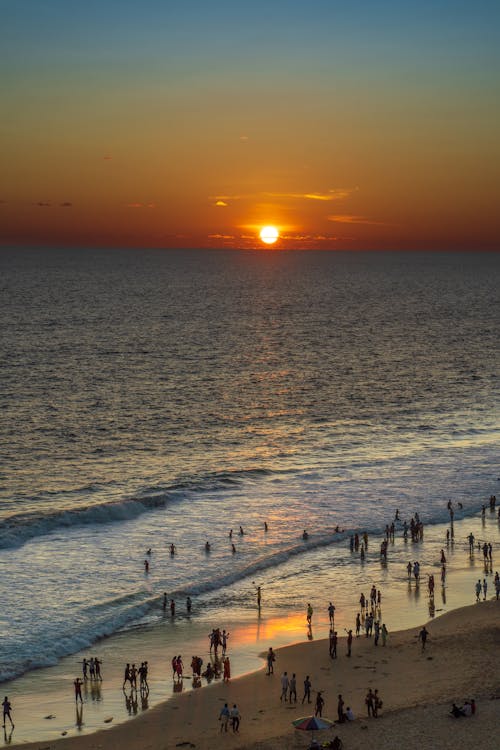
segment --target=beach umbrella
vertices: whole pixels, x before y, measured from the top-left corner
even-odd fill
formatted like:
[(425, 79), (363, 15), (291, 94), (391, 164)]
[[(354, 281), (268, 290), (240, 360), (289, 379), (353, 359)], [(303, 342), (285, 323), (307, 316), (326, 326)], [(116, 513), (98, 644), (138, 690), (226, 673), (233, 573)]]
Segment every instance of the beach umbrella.
[[(314, 716), (295, 719), (292, 723), (296, 729), (304, 731), (310, 731), (312, 732), (329, 728), (333, 726), (334, 722), (328, 719)], [(312, 733), (310, 738), (314, 737)]]

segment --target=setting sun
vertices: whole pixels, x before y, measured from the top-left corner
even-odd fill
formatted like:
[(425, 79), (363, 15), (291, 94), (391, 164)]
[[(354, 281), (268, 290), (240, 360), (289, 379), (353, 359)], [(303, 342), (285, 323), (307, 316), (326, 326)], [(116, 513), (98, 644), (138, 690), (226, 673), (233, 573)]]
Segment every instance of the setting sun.
[(263, 242), (267, 244), (272, 244), (276, 242), (279, 238), (279, 234), (278, 229), (274, 226), (264, 226), (260, 232), (260, 237)]

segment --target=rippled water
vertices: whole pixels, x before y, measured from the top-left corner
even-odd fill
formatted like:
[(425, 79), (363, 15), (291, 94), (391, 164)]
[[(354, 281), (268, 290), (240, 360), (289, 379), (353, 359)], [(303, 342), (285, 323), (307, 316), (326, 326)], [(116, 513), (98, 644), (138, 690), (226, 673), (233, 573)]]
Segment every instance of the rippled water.
[[(400, 254), (178, 251), (53, 251), (2, 251), (2, 298), (0, 560), (5, 591), (0, 615), (2, 676), (12, 675), (90, 644), (99, 636), (154, 616), (164, 589), (179, 597), (189, 592), (204, 606), (221, 605), (214, 591), (240, 604), (258, 576), (272, 578), (275, 606), (290, 604), (277, 583), (298, 572), (308, 550), (342, 547), (350, 530), (380, 530), (398, 507), (405, 518), (417, 510), (429, 524), (445, 520), (448, 496), (464, 503), (464, 514), (472, 514), (497, 487), (499, 427), (498, 411), (499, 255), (474, 254)], [(246, 533), (233, 539), (238, 553), (232, 554), (227, 531), (242, 524)], [(144, 551), (153, 547), (149, 576), (143, 572)], [(178, 553), (171, 559), (166, 545), (175, 542)], [(300, 536), (305, 526), (311, 536), (305, 545)], [(207, 538), (213, 545), (209, 556), (202, 549)], [(327, 555), (318, 554), (317, 565), (326, 565)], [(334, 535), (337, 524), (347, 533)]]

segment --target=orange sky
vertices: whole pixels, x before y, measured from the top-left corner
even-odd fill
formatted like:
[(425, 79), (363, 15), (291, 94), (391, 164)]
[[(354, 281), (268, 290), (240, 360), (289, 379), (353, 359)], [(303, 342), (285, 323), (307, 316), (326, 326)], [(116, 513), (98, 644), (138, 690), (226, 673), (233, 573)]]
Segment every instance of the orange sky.
[[(489, 14), (460, 15), (451, 3), (424, 3), (416, 17), (396, 3), (383, 3), (376, 15), (365, 2), (365, 23), (338, 4), (318, 2), (316, 15), (296, 4), (276, 3), (266, 24), (258, 13), (249, 18), (223, 1), (213, 8), (197, 3), (198, 15), (182, 9), (167, 12), (164, 4), (148, 0), (149, 15), (126, 1), (118, 21), (111, 1), (104, 9), (92, 1), (84, 12), (53, 0), (25, 15), (16, 7), (6, 8), (0, 42), (4, 78), (1, 134), (2, 185), (0, 195), (1, 240), (3, 244), (174, 247), (255, 247), (263, 224), (276, 224), (282, 236), (275, 247), (353, 249), (497, 249), (499, 233), (499, 150), (498, 50), (493, 29), (499, 12), (488, 2)], [(254, 11), (268, 7), (257, 1)]]

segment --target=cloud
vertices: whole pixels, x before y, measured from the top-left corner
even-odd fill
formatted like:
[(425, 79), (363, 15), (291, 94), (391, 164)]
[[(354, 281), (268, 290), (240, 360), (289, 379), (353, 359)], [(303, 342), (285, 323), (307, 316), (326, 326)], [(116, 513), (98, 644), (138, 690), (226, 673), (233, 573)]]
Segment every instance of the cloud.
[(222, 200), (217, 200), (214, 205), (218, 207), (227, 207), (228, 205), (228, 203)]
[(310, 200), (328, 202), (343, 200), (349, 197), (360, 189), (356, 186), (351, 188), (333, 188), (325, 192), (314, 191), (302, 193), (284, 192), (268, 192), (249, 194), (221, 195), (210, 196), (210, 200), (219, 201), (258, 200), (264, 198), (280, 198), (298, 200)]
[(153, 209), (157, 207), (157, 203), (149, 203), (145, 204), (141, 202), (133, 202), (125, 205), (127, 206), (125, 207), (136, 209), (142, 208), (146, 208)]
[(61, 208), (62, 207), (71, 207), (74, 205), (70, 202), (67, 201), (65, 202), (60, 203)]
[(331, 215), (327, 217), (328, 221), (339, 223), (346, 224), (377, 225), (384, 226), (387, 225), (383, 222), (372, 220), (361, 216), (351, 215)]
[(51, 202), (38, 201), (38, 202), (33, 205), (35, 205), (41, 207), (49, 207), (52, 205)]
[(208, 237), (210, 239), (215, 239), (234, 240), (236, 236), (231, 235), (221, 234), (209, 234)]
[(103, 158), (103, 160), (112, 160), (112, 156), (109, 155), (105, 155)]
[(240, 141), (245, 142), (249, 140), (248, 136), (244, 135), (242, 135), (239, 137)]

